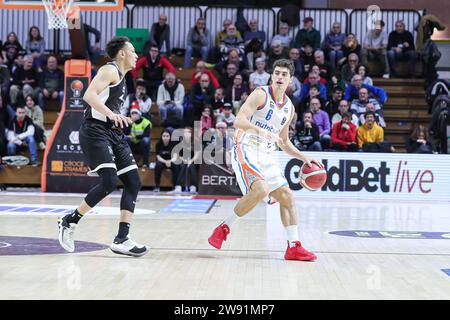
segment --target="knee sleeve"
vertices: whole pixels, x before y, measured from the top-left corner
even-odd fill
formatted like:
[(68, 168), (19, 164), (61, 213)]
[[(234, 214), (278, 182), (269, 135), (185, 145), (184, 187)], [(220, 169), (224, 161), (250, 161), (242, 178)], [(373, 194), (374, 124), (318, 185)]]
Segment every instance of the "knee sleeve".
[(120, 205), (120, 209), (129, 211), (134, 212), (137, 196), (141, 188), (141, 183), (138, 171), (135, 169), (120, 175), (120, 179), (123, 183), (124, 187), (121, 199)]
[(109, 168), (104, 168), (97, 171), (97, 172), (101, 179), (100, 183), (91, 189), (85, 198), (85, 202), (91, 207), (93, 207), (109, 194), (116, 189), (118, 178), (115, 169)]

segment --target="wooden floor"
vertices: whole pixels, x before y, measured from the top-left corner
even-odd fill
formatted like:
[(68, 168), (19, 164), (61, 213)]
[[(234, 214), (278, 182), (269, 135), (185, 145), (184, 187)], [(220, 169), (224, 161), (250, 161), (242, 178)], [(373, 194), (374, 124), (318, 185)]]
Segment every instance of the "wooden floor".
[[(70, 209), (80, 202), (82, 195), (48, 195), (19, 191), (0, 194), (0, 227), (0, 299), (450, 299), (450, 276), (441, 270), (450, 268), (450, 203), (352, 202), (312, 198), (297, 200), (300, 236), (304, 246), (317, 254), (317, 262), (302, 262), (284, 261), (285, 234), (275, 206), (259, 205), (255, 211), (235, 224), (223, 250), (218, 251), (209, 246), (207, 239), (213, 229), (233, 208), (236, 200), (218, 200), (207, 214), (190, 212), (188, 207), (184, 213), (163, 213), (159, 211), (178, 200), (166, 195), (158, 197), (149, 192), (141, 194), (137, 206), (141, 211), (137, 213), (130, 233), (134, 239), (151, 247), (151, 253), (141, 258), (132, 258), (115, 255), (107, 249), (77, 253), (31, 254), (31, 243), (13, 244), (9, 239), (13, 237), (31, 237), (57, 239), (57, 213), (37, 214), (2, 213), (6, 206), (65, 207)], [(82, 219), (75, 234), (76, 240), (108, 245), (117, 231), (120, 194), (113, 194), (99, 205), (103, 214), (95, 214)], [(446, 232), (446, 238), (436, 239), (370, 238), (341, 236), (329, 232), (350, 230)], [(51, 244), (38, 243), (38, 250), (57, 250), (56, 241)], [(22, 255), (5, 255), (6, 250), (15, 250), (26, 252)]]

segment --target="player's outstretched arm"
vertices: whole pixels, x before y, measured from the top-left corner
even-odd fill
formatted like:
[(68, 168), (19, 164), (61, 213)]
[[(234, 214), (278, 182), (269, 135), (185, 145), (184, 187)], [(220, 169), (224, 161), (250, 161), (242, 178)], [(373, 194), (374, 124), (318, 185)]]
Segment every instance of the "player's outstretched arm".
[(114, 121), (116, 126), (120, 126), (122, 128), (132, 122), (126, 117), (119, 114), (115, 114), (101, 101), (99, 96), (102, 91), (106, 89), (109, 85), (117, 83), (120, 79), (117, 70), (114, 66), (106, 65), (99, 69), (97, 74), (92, 80), (83, 97), (83, 100), (91, 106), (91, 107), (111, 120)]
[(249, 119), (250, 119), (257, 109), (257, 108), (265, 103), (266, 99), (266, 95), (263, 90), (255, 89), (249, 96), (244, 104), (243, 104), (238, 113), (235, 120), (234, 125), (235, 128), (240, 129), (244, 131), (250, 131), (255, 133), (260, 136), (264, 137), (272, 141), (277, 143), (281, 143), (281, 139), (277, 136), (267, 131), (252, 124)]
[(309, 166), (311, 166), (311, 162), (313, 162), (323, 168), (324, 167), (322, 163), (316, 160), (312, 159), (309, 158), (298, 150), (292, 143), (289, 138), (289, 131), (290, 123), (292, 122), (295, 113), (293, 112), (290, 120), (284, 127), (280, 133), (280, 137), (282, 141), (282, 143), (278, 145), (281, 149), (289, 155), (300, 160), (304, 162)]

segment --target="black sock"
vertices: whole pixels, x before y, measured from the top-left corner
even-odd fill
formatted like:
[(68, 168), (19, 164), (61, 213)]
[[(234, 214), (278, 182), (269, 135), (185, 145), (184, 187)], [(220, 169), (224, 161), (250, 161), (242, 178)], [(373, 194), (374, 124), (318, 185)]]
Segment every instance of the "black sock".
[(65, 220), (69, 223), (73, 223), (77, 224), (79, 221), (79, 220), (84, 216), (80, 214), (76, 208), (75, 211), (72, 213), (65, 216)]
[(119, 225), (119, 230), (117, 236), (117, 238), (123, 239), (127, 236), (129, 232), (130, 224), (125, 222), (120, 222)]

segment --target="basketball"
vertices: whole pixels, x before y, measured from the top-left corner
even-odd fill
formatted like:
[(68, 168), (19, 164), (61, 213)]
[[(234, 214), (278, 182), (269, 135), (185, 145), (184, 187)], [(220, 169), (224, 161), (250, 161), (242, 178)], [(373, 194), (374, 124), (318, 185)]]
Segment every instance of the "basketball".
[(316, 191), (320, 189), (325, 183), (327, 179), (327, 174), (325, 169), (320, 167), (312, 161), (311, 167), (305, 164), (302, 165), (301, 170), (301, 180), (300, 184), (306, 189), (310, 191)]

